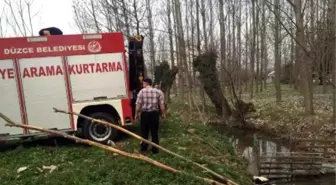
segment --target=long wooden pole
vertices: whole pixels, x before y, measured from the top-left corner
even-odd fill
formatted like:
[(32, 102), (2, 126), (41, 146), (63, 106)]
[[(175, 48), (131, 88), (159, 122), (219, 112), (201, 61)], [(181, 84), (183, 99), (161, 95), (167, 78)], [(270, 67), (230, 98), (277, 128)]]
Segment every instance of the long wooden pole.
[(9, 119), (9, 118), (0, 112), (0, 117), (3, 119), (7, 122), (6, 126), (15, 127), (25, 128), (39, 131), (55, 135), (58, 135), (64, 137), (64, 138), (73, 140), (76, 142), (86, 144), (92, 146), (94, 146), (113, 153), (116, 153), (123, 156), (127, 157), (144, 161), (162, 169), (166, 170), (172, 173), (178, 174), (182, 174), (202, 180), (210, 184), (215, 185), (225, 185), (221, 183), (214, 180), (197, 176), (193, 175), (190, 174), (183, 171), (177, 170), (164, 164), (145, 156), (137, 153), (130, 153), (114, 148), (110, 146), (101, 144), (90, 140), (78, 138), (78, 137), (67, 134), (62, 132), (51, 130), (49, 130), (38, 127), (31, 125), (18, 124)]
[(83, 115), (78, 113), (61, 110), (57, 109), (58, 108), (53, 108), (56, 113), (62, 113), (71, 115), (75, 115), (91, 121), (93, 123), (95, 122), (100, 123), (104, 125), (109, 126), (116, 129), (121, 131), (139, 140), (148, 144), (156, 147), (162, 151), (184, 160), (199, 167), (208, 172), (214, 176), (219, 179), (224, 183), (228, 185), (238, 185), (238, 184), (227, 178), (221, 175), (202, 165), (189, 159), (178, 154), (167, 149), (148, 140), (143, 138), (138, 135), (131, 132), (115, 124), (110, 123), (106, 121), (102, 120), (95, 119), (91, 117)]

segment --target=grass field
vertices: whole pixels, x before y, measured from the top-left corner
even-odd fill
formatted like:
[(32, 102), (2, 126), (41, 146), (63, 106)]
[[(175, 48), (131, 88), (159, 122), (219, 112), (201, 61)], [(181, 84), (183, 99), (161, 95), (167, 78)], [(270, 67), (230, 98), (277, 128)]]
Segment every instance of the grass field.
[[(58, 143), (56, 146), (53, 141), (36, 142), (22, 145), (13, 149), (8, 149), (2, 148), (3, 152), (0, 152), (0, 179), (1, 185), (78, 185), (168, 185), (199, 185), (205, 183), (183, 175), (175, 175), (143, 162), (115, 155), (96, 148), (75, 144), (64, 139), (57, 139)], [(226, 176), (242, 185), (251, 183), (247, 173), (244, 161), (236, 156), (234, 150), (226, 137), (221, 135), (211, 128), (197, 123), (188, 123), (181, 119), (178, 114), (170, 114), (168, 120), (162, 122), (160, 131), (161, 145), (171, 150), (188, 157), (200, 163), (205, 165), (215, 171)], [(148, 153), (149, 156), (174, 168), (205, 177), (210, 177), (202, 171), (202, 170), (162, 152), (156, 155)], [(138, 151), (139, 145), (139, 141), (124, 135), (120, 141), (116, 143), (118, 148), (130, 152)], [(44, 166), (55, 165), (57, 168), (49, 174), (49, 170), (38, 170)], [(128, 128), (138, 134), (138, 126)], [(18, 168), (23, 167), (29, 167), (24, 171), (17, 173)], [(189, 129), (195, 129), (196, 136), (188, 132)]]

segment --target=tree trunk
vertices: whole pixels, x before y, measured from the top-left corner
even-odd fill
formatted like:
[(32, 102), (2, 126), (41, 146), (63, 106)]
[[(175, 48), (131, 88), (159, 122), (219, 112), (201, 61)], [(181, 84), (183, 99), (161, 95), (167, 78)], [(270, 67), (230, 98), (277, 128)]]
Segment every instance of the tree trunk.
[(275, 19), (275, 35), (274, 50), (275, 64), (274, 69), (275, 67), (275, 80), (276, 98), (276, 102), (279, 103), (281, 102), (281, 88), (280, 84), (281, 66), (281, 59), (280, 50), (281, 40), (279, 32), (280, 32), (279, 19), (276, 17), (279, 17), (280, 13), (280, 4), (279, 0), (275, 0), (275, 5), (274, 7), (276, 16)]
[[(194, 2), (192, 1), (190, 1), (190, 15), (189, 13), (191, 20), (191, 64), (193, 59), (194, 61), (195, 55), (195, 48), (194, 50), (195, 42), (195, 21), (193, 13), (194, 7)], [(196, 72), (192, 67), (192, 65), (189, 66), (192, 68), (192, 81), (193, 85), (195, 85), (194, 82), (195, 84), (196, 78)], [(193, 93), (196, 93), (196, 89), (195, 86), (194, 86), (193, 91), (194, 89)]]
[(179, 69), (178, 76), (179, 95), (180, 102), (183, 104), (185, 104), (185, 90), (184, 85), (185, 85), (184, 81), (184, 77), (183, 60), (181, 52), (182, 53), (184, 48), (180, 48), (181, 44), (180, 42), (183, 41), (180, 39), (181, 35), (181, 25), (179, 24), (182, 24), (180, 15), (180, 9), (176, 9), (180, 7), (180, 5), (179, 0), (174, 0), (174, 10), (175, 30), (176, 37), (175, 37), (177, 53), (176, 54), (178, 60), (177, 61), (178, 71)]
[(209, 19), (210, 17), (209, 24), (209, 31), (210, 43), (210, 47), (211, 49), (215, 49), (214, 46), (214, 40), (213, 25), (213, 4), (212, 0), (207, 0), (209, 3), (209, 14), (210, 12)]
[[(232, 0), (232, 5), (231, 3), (232, 9), (232, 43), (232, 54), (231, 58), (232, 64), (231, 74), (233, 74), (232, 77), (230, 78), (234, 79), (233, 83), (236, 84), (237, 80), (236, 76), (233, 76), (235, 74), (238, 72), (238, 66), (237, 61), (238, 63), (236, 56), (236, 50), (237, 52), (236, 45), (236, 11), (236, 4), (235, 0)], [(234, 86), (230, 88), (235, 88)], [(232, 90), (233, 92), (233, 89)]]
[[(205, 5), (204, 0), (201, 0), (202, 5), (201, 12), (203, 26), (203, 30), (205, 46), (206, 52), (208, 49), (208, 42), (206, 33), (206, 29), (205, 12)], [(200, 83), (200, 93), (202, 104), (202, 109), (203, 113), (205, 112), (206, 102), (204, 88), (202, 83)], [(200, 48), (200, 44), (199, 42), (199, 46)], [(198, 0), (196, 1), (199, 2)]]
[[(327, 77), (328, 71), (327, 67), (328, 63), (334, 63), (334, 61), (332, 58), (332, 53), (329, 51), (333, 51), (335, 50), (330, 50), (332, 47), (329, 50), (328, 48), (328, 44), (329, 46), (327, 39), (323, 39), (324, 43), (323, 44), (323, 48), (324, 48), (328, 51), (323, 50), (321, 53), (322, 56), (320, 62), (322, 65), (322, 69), (318, 68), (321, 70), (321, 74), (320, 78), (321, 82), (323, 85), (322, 93), (327, 93), (327, 91), (328, 83), (326, 79)], [(323, 7), (328, 7), (327, 10), (328, 11), (323, 11), (323, 19), (328, 25), (332, 26), (332, 19), (330, 18), (330, 14), (332, 14), (331, 9), (332, 8), (330, 2), (326, 1), (323, 1)], [(329, 38), (330, 36), (327, 30), (321, 34), (322, 35), (321, 38)], [(330, 27), (331, 32), (332, 31), (332, 27)], [(329, 36), (324, 36), (327, 35)], [(327, 17), (326, 15), (327, 13)]]
[(126, 7), (126, 3), (124, 2), (127, 0), (122, 0), (122, 6), (124, 19), (125, 23), (126, 31), (127, 36), (130, 36), (130, 30), (129, 19), (127, 11), (128, 13), (128, 11)]
[(196, 0), (196, 30), (197, 34), (196, 32), (197, 36), (197, 52), (199, 56), (201, 53), (201, 45), (200, 41), (201, 43), (200, 38), (201, 34), (200, 27), (199, 9), (199, 0)]
[[(249, 43), (249, 39), (250, 35), (248, 31), (246, 32), (245, 47), (245, 91), (248, 92), (249, 83), (248, 85), (249, 79), (247, 78), (249, 78), (248, 67), (249, 53), (249, 49), (248, 49), (250, 44)], [(249, 9), (247, 9), (246, 12), (246, 20), (247, 18), (246, 25), (246, 30), (249, 30), (249, 23), (250, 25), (249, 17), (249, 13), (248, 15)]]
[(268, 70), (265, 67), (266, 59), (265, 61), (266, 49), (266, 21), (265, 10), (265, 1), (262, 1), (262, 20), (261, 27), (262, 25), (261, 34), (261, 53), (260, 57), (261, 61), (260, 72), (261, 72), (260, 87), (260, 92), (264, 91), (263, 90), (263, 83), (265, 83), (266, 82), (267, 74), (264, 72)]
[[(295, 43), (293, 38), (291, 38), (291, 42), (290, 46), (291, 44), (290, 48), (291, 46), (290, 57), (290, 75), (289, 79), (290, 87), (292, 87), (294, 82), (295, 82), (294, 78), (295, 74), (294, 75), (295, 71), (294, 60), (295, 60), (294, 57), (295, 47)], [(294, 35), (294, 32), (292, 28), (291, 30), (291, 34)]]
[(252, 32), (252, 42), (250, 46), (251, 47), (251, 51), (250, 68), (250, 99), (254, 98), (253, 97), (254, 84), (255, 74), (255, 68), (254, 70), (255, 64), (255, 53), (256, 35), (256, 30), (255, 13), (256, 10), (255, 5), (255, 1), (257, 0), (252, 0)]
[[(188, 75), (186, 68), (187, 59), (186, 52), (186, 44), (185, 44), (183, 28), (182, 21), (180, 4), (180, 0), (174, 0), (175, 2), (175, 9), (176, 15), (175, 13), (176, 19), (177, 29), (178, 33), (178, 37), (180, 60), (181, 68), (179, 68), (179, 73), (181, 77), (181, 80), (179, 81), (180, 85), (183, 89), (183, 91), (181, 90), (181, 94), (182, 92), (183, 92), (183, 96), (182, 93), (180, 96), (181, 103), (182, 102), (184, 102), (184, 85), (185, 85), (184, 81), (186, 80), (187, 84), (189, 84), (190, 75)], [(192, 107), (191, 106), (193, 105), (189, 105), (191, 110)]]
[(95, 4), (94, 6), (94, 1), (92, 0), (90, 2), (92, 12), (92, 16), (94, 21), (94, 23), (96, 30), (97, 33), (100, 33), (101, 31), (97, 18), (96, 13)]
[[(170, 0), (167, 0), (167, 12), (168, 26), (169, 42), (170, 48), (170, 52), (171, 66), (174, 67), (175, 65), (174, 58), (173, 35), (171, 20), (171, 4)], [(166, 98), (168, 103), (171, 103), (170, 93), (171, 89), (168, 89), (167, 92)], [(174, 81), (173, 89), (176, 91), (175, 80)]]
[(261, 77), (260, 72), (260, 53), (259, 49), (260, 51), (259, 45), (260, 47), (260, 42), (259, 25), (259, 9), (258, 11), (259, 4), (258, 0), (256, 0), (256, 7), (255, 5), (256, 11), (255, 9), (256, 13), (255, 21), (256, 27), (255, 31), (256, 39), (256, 44), (255, 42), (256, 48), (256, 53), (255, 51), (256, 57), (256, 71), (255, 92), (258, 93), (259, 91), (259, 89), (260, 75)]
[(336, 42), (335, 35), (335, 29), (336, 23), (335, 25), (336, 13), (335, 0), (329, 0), (329, 9), (328, 7), (329, 12), (329, 16), (328, 16), (330, 24), (331, 31), (330, 36), (331, 37), (330, 42), (330, 55), (331, 55), (330, 59), (331, 67), (332, 73), (331, 71), (332, 77), (332, 87), (333, 101), (332, 106), (333, 104), (333, 110), (332, 121), (335, 121), (336, 119), (336, 86), (335, 88), (336, 82), (336, 68), (335, 59), (336, 61), (335, 53), (336, 45), (335, 47)]
[[(297, 52), (297, 61), (300, 61), (300, 84), (302, 88), (301, 93), (302, 93), (304, 97), (305, 113), (308, 114), (314, 114), (313, 103), (312, 82), (312, 62), (310, 57), (305, 55), (309, 53), (304, 53), (304, 50), (308, 51), (307, 50), (304, 32), (304, 22), (303, 24), (304, 19), (303, 14), (301, 11), (302, 5), (302, 1), (300, 0), (294, 0), (294, 8), (297, 27), (296, 34), (298, 43), (300, 43), (300, 47), (298, 44), (297, 47), (298, 47)], [(302, 62), (305, 61), (305, 63)]]
[(217, 72), (216, 63), (217, 55), (213, 51), (211, 52), (207, 52), (204, 54), (200, 55), (195, 59), (193, 64), (195, 68), (200, 74), (200, 78), (204, 87), (205, 91), (208, 95), (213, 104), (215, 105), (217, 114), (220, 116), (223, 116), (227, 121), (231, 115), (231, 109), (228, 103), (228, 102), (222, 92), (220, 87), (220, 83), (218, 79)]
[[(186, 58), (185, 69), (185, 79), (187, 79), (187, 84), (186, 82), (188, 89), (188, 103), (190, 110), (190, 112), (192, 112), (194, 105), (192, 100), (193, 94), (192, 92), (193, 88), (192, 83), (191, 74), (189, 71), (191, 64), (191, 62), (190, 53), (189, 53), (191, 49), (189, 39), (189, 21), (188, 17), (189, 17), (188, 11), (189, 9), (188, 0), (186, 0), (185, 3), (186, 3), (185, 10), (186, 31), (187, 45), (187, 53), (185, 57)], [(184, 50), (185, 52), (185, 49)]]
[(140, 21), (138, 15), (138, 13), (137, 0), (133, 0), (133, 13), (136, 24), (136, 34), (139, 35), (140, 35)]
[(242, 58), (242, 51), (241, 34), (241, 20), (242, 8), (242, 4), (240, 0), (239, 0), (238, 7), (239, 7), (238, 18), (238, 22), (237, 24), (238, 28), (237, 32), (238, 42), (237, 40), (238, 46), (238, 62), (237, 79), (237, 86), (239, 90), (239, 94), (243, 93), (242, 92), (241, 79), (242, 70), (241, 72), (242, 67), (240, 66), (242, 66), (241, 62)]
[(205, 43), (204, 46), (206, 51), (208, 51), (208, 43), (207, 32), (206, 25), (205, 10), (205, 3), (204, 1), (206, 0), (201, 0), (202, 5), (201, 9), (201, 13), (203, 25), (204, 43)]
[(147, 14), (148, 25), (149, 31), (149, 38), (150, 44), (149, 42), (150, 48), (150, 55), (151, 65), (152, 77), (154, 77), (155, 63), (156, 63), (155, 58), (155, 54), (154, 37), (154, 31), (152, 21), (152, 15), (151, 4), (151, 0), (146, 0)]
[(219, 16), (220, 34), (220, 82), (222, 87), (223, 85), (223, 94), (225, 91), (225, 82), (224, 84), (225, 76), (224, 68), (225, 66), (225, 59), (226, 61), (225, 54), (226, 49), (225, 36), (225, 29), (224, 14), (224, 10), (223, 12), (224, 6), (224, 2), (223, 0), (219, 0)]

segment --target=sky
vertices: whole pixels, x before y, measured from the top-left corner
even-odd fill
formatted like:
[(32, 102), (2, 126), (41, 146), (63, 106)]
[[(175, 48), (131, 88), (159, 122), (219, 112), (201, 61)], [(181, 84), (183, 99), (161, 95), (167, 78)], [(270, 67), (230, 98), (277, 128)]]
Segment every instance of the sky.
[[(33, 24), (34, 34), (37, 35), (39, 30), (42, 28), (53, 26), (60, 28), (64, 34), (69, 34), (80, 33), (75, 24), (73, 20), (72, 5), (72, 0), (34, 0), (32, 8), (32, 14), (39, 12), (39, 14), (33, 18)], [(4, 0), (0, 0), (0, 11), (2, 11), (5, 4)], [(7, 30), (6, 35), (12, 35), (11, 30)], [(14, 3), (18, 0), (8, 0)], [(6, 28), (6, 23), (2, 23), (5, 25)], [(23, 2), (26, 0), (22, 0)], [(31, 1), (33, 0), (28, 0)]]
[(44, 27), (55, 26), (59, 28), (66, 34), (74, 33), (75, 30), (77, 30), (73, 23), (72, 6), (72, 0), (35, 0), (35, 2), (37, 6), (41, 5), (41, 27)]

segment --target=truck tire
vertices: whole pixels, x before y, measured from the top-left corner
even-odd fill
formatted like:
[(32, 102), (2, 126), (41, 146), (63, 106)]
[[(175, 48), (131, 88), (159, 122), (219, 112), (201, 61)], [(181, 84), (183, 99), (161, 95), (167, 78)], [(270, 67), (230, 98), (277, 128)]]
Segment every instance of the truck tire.
[[(93, 123), (92, 124), (90, 120), (85, 119), (84, 123), (83, 124), (83, 134), (85, 138), (90, 140), (104, 144), (106, 145), (109, 140), (115, 141), (119, 135), (119, 131), (111, 127), (109, 127), (105, 125), (97, 123)], [(101, 112), (97, 112), (90, 115), (89, 116), (93, 118), (103, 120), (111, 123), (115, 123), (118, 121), (117, 120), (114, 116), (107, 113)]]

